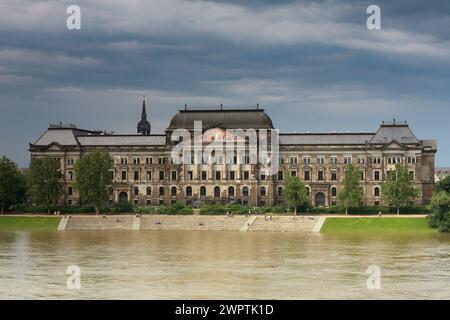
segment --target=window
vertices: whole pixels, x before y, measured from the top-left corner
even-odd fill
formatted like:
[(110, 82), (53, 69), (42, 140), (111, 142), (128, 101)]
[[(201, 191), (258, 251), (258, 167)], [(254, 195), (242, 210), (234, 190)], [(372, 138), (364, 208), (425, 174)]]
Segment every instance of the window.
[(291, 171), (291, 177), (296, 177), (297, 175), (297, 171)]
[(165, 178), (165, 172), (163, 171), (159, 171), (159, 180), (164, 180)]
[(201, 180), (207, 180), (207, 171), (202, 171), (201, 174)]
[(380, 179), (380, 171), (376, 170), (378, 171), (374, 171), (374, 179), (375, 181), (379, 181)]
[(278, 196), (281, 197), (283, 193), (283, 187), (278, 187), (277, 192)]
[(121, 163), (122, 165), (126, 165), (127, 163), (127, 158), (121, 158)]
[(323, 156), (318, 156), (317, 159), (317, 164), (324, 164), (325, 162), (325, 157)]
[(249, 188), (246, 186), (244, 186), (242, 190), (242, 195), (245, 197), (249, 196)]
[(336, 187), (332, 187), (331, 190), (331, 195), (332, 197), (336, 197), (337, 195), (337, 191)]
[(191, 197), (192, 195), (192, 188), (191, 186), (187, 186), (186, 189), (186, 195), (187, 197)]
[(310, 188), (308, 187), (306, 187), (306, 192), (309, 197), (310, 194)]
[(304, 174), (304, 179), (305, 181), (309, 181), (310, 179), (310, 172), (309, 171), (305, 171)]
[(362, 171), (360, 171), (360, 180), (364, 180), (364, 172)]
[(166, 157), (159, 157), (159, 164), (161, 165), (166, 163), (165, 158)]
[(74, 188), (70, 187), (68, 189), (68, 195), (71, 196), (73, 195), (73, 189)]
[(215, 188), (214, 186), (214, 197), (220, 197), (220, 187), (216, 186)]
[(298, 162), (298, 158), (295, 156), (291, 156), (290, 159), (290, 164), (297, 164)]
[(234, 187), (230, 186), (228, 189), (228, 196), (230, 197), (234, 197), (235, 193), (235, 191)]
[(344, 164), (351, 164), (352, 160), (352, 157), (350, 156), (344, 156)]
[(332, 171), (331, 174), (331, 179), (332, 181), (336, 181), (338, 180), (337, 176), (337, 172), (336, 171)]
[(206, 195), (206, 188), (205, 186), (201, 186), (200, 189), (200, 195), (201, 197), (205, 197)]
[(159, 190), (159, 194), (160, 196), (164, 196), (165, 190), (164, 192), (164, 187), (160, 187)]
[(408, 164), (415, 164), (416, 162), (416, 157), (414, 156), (408, 156)]
[(249, 180), (249, 171), (244, 171), (244, 180)]
[(139, 204), (139, 200), (138, 199), (134, 199), (133, 203), (135, 204), (133, 205), (138, 205)]
[(153, 163), (153, 158), (149, 157), (147, 157), (146, 160), (146, 164), (148, 165)]
[(229, 174), (229, 179), (231, 180), (235, 180), (235, 171), (230, 171)]
[(265, 187), (261, 187), (260, 190), (260, 195), (262, 196), (266, 196), (266, 188)]
[(279, 164), (284, 164), (285, 163), (285, 159), (283, 157), (279, 157)]
[(121, 179), (122, 181), (126, 181), (127, 179), (127, 171), (123, 170), (121, 172)]
[(133, 164), (135, 165), (139, 165), (140, 163), (140, 157), (134, 157), (133, 160)]
[(139, 180), (139, 171), (134, 171), (134, 180), (137, 181)]
[(74, 163), (74, 159), (72, 158), (67, 158), (66, 163), (68, 165), (73, 165)]
[(266, 177), (266, 176), (265, 172), (261, 172), (260, 176), (260, 180), (264, 181)]
[(176, 196), (177, 194), (177, 189), (174, 185), (172, 188), (171, 186), (171, 196)]
[(403, 161), (402, 160), (401, 156), (391, 156), (393, 157), (388, 157), (387, 161), (389, 165), (390, 164), (399, 164)]
[(151, 199), (147, 199), (146, 201), (146, 205), (149, 205), (147, 206), (151, 205)]
[(322, 171), (318, 171), (318, 179), (319, 181), (323, 181), (324, 179), (324, 172)]
[(310, 164), (311, 162), (311, 158), (308, 156), (304, 156), (303, 161), (304, 164)]
[(152, 172), (151, 171), (147, 171), (146, 177), (147, 175), (147, 181), (151, 181), (152, 179)]
[(415, 180), (415, 175), (414, 171), (409, 171), (409, 176), (410, 180)]
[(379, 187), (375, 187), (374, 190), (374, 195), (375, 197), (379, 197), (380, 193), (380, 191)]
[(372, 156), (372, 163), (375, 164), (380, 164), (381, 162), (381, 156)]
[(359, 158), (358, 156), (357, 163), (360, 164), (364, 164), (365, 162), (365, 161), (364, 157), (360, 156)]
[(146, 194), (147, 196), (151, 196), (151, 187), (147, 187), (146, 190)]
[(72, 200), (70, 199), (69, 198), (68, 203), (69, 206), (72, 205)]
[(171, 180), (176, 181), (177, 179), (177, 171), (171, 171)]
[(134, 189), (134, 195), (137, 196), (139, 195), (139, 188), (138, 187), (134, 187), (133, 191)]
[(220, 171), (216, 171), (215, 174), (215, 179), (217, 180), (221, 180), (221, 172)]
[(193, 171), (188, 171), (187, 174), (187, 180), (193, 180)]
[(72, 181), (73, 179), (73, 171), (68, 171), (67, 174), (67, 179), (68, 181)]
[(277, 179), (279, 180), (283, 180), (283, 172), (282, 171), (278, 171)]
[(338, 157), (336, 156), (331, 156), (330, 159), (331, 164), (337, 164), (338, 162)]

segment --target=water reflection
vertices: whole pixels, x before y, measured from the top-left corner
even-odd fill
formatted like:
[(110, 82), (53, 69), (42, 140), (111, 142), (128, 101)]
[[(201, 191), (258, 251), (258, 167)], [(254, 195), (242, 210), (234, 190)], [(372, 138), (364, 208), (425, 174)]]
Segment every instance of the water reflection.
[[(446, 235), (359, 236), (282, 233), (203, 232), (189, 231), (184, 232), (164, 231), (131, 232), (124, 231), (72, 231), (68, 232), (0, 232), (0, 298), (57, 298), (180, 299), (311, 299), (315, 298), (342, 299), (353, 299), (450, 298), (450, 237)], [(82, 271), (81, 290), (67, 290), (66, 285), (66, 270), (69, 265), (79, 265)], [(382, 290), (368, 290), (366, 284), (368, 276), (365, 272), (369, 265), (378, 265), (382, 272)]]

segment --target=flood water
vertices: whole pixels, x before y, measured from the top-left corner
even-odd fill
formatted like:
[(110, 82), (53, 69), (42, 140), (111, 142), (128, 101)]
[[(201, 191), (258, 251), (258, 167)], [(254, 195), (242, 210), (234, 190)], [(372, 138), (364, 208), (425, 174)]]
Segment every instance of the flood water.
[[(450, 236), (441, 234), (431, 235), (372, 236), (324, 235), (319, 234), (218, 232), (192, 231), (128, 231), (6, 232), (0, 231), (0, 298), (7, 299), (357, 299), (450, 299)], [(81, 267), (81, 290), (71, 290), (66, 287), (67, 276), (66, 271), (71, 264)], [(381, 271), (381, 288), (369, 290), (366, 283), (369, 276), (365, 270), (372, 265), (378, 266)]]

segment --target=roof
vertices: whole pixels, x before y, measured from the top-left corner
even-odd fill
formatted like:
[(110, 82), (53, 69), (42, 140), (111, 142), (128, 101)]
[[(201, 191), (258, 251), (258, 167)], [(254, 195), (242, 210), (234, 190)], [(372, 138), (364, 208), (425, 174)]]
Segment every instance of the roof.
[(415, 144), (419, 143), (419, 141), (412, 132), (407, 124), (382, 124), (378, 130), (375, 135), (370, 141), (371, 144), (385, 144), (394, 141), (404, 144)]
[(98, 136), (92, 135), (88, 135), (84, 136), (79, 136), (78, 140), (81, 146), (155, 146), (160, 145), (164, 146), (166, 142), (165, 135), (102, 135)]
[(104, 134), (99, 131), (95, 131), (72, 128), (59, 128), (49, 127), (44, 133), (33, 145), (40, 147), (45, 147), (51, 144), (56, 143), (62, 146), (143, 146), (165, 145), (166, 140), (165, 135), (122, 135)]
[(373, 138), (374, 133), (294, 133), (286, 134), (280, 133), (280, 145), (344, 145), (348, 144), (352, 145), (357, 144), (366, 144), (369, 140)]
[(179, 110), (177, 114), (171, 119), (168, 129), (170, 131), (176, 129), (186, 129), (190, 130), (194, 129), (194, 121), (202, 121), (202, 128), (207, 129), (215, 127), (220, 127), (226, 129), (247, 129), (251, 128), (256, 129), (274, 129), (272, 121), (269, 116), (265, 113), (263, 109), (213, 109), (209, 110), (207, 109), (197, 110)]

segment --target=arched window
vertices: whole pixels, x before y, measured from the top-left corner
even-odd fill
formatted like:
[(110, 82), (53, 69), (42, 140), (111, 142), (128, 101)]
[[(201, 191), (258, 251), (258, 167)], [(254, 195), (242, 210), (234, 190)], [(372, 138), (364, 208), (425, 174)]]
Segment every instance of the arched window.
[(228, 196), (230, 197), (234, 197), (235, 193), (235, 191), (234, 187), (230, 186), (228, 189)]
[(265, 196), (266, 194), (266, 188), (265, 187), (261, 187), (260, 190), (260, 194), (261, 196)]
[(176, 196), (177, 194), (177, 189), (174, 185), (172, 188), (171, 186), (171, 196)]
[(283, 192), (283, 187), (279, 186), (281, 187), (278, 187), (278, 193), (277, 191), (278, 195), (278, 196), (282, 196)]
[(146, 194), (147, 196), (151, 196), (151, 187), (147, 187), (146, 190)]
[(192, 195), (192, 188), (191, 186), (187, 186), (186, 189), (186, 195), (187, 197), (191, 197)]
[(71, 196), (72, 196), (73, 192), (73, 188), (71, 187), (69, 187), (68, 190), (68, 195)]
[(220, 197), (220, 192), (221, 194), (220, 189), (220, 187), (216, 186), (215, 188), (214, 186), (214, 197)]
[(379, 187), (375, 187), (374, 190), (374, 195), (375, 197), (379, 197), (380, 195), (380, 191)]
[(206, 188), (205, 186), (201, 186), (200, 189), (200, 196), (205, 197), (206, 195)]
[(246, 186), (244, 186), (242, 190), (243, 197), (244, 196), (246, 197), (249, 196), (249, 188)]
[(160, 196), (164, 196), (165, 190), (164, 192), (164, 187), (160, 187), (159, 190), (159, 194)]
[(332, 197), (336, 197), (337, 195), (337, 191), (336, 187), (332, 187), (331, 189), (331, 193)]

